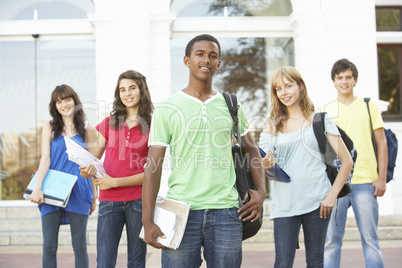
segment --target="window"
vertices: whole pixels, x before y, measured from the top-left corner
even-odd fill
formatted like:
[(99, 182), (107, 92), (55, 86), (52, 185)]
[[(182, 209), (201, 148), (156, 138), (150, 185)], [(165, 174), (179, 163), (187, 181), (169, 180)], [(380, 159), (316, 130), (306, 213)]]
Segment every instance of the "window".
[(177, 12), (177, 17), (191, 17), (214, 16), (235, 16), (239, 17), (246, 16), (287, 16), (291, 14), (292, 8), (289, 0), (256, 0), (252, 1), (248, 0), (174, 0), (171, 7), (171, 12)]
[(16, 1), (0, 0), (1, 11), (0, 12), (0, 20), (32, 20), (36, 15), (38, 20), (49, 19), (83, 19), (87, 18), (87, 14), (95, 11), (93, 1), (87, 0), (38, 0), (34, 1), (30, 0), (20, 0)]
[[(92, 123), (96, 121), (95, 51), (95, 42), (90, 35), (77, 38), (71, 34), (65, 35), (56, 28), (57, 38), (53, 40), (45, 38), (34, 39), (29, 31), (22, 35), (22, 41), (16, 41), (13, 35), (3, 35), (0, 44), (0, 184), (0, 200), (16, 200), (21, 199), (34, 171), (38, 168), (41, 152), (41, 134), (43, 124), (50, 120), (48, 105), (50, 101), (50, 93), (57, 85), (68, 84), (77, 92), (81, 100), (88, 121)], [(94, 12), (93, 1), (87, 0), (40, 0), (36, 1), (24, 0), (14, 1), (0, 0), (0, 21), (2, 25), (13, 24), (16, 20), (20, 20), (19, 24), (30, 26), (37, 15), (37, 20), (45, 20), (49, 19), (66, 20), (85, 19), (88, 13)]]
[(377, 7), (376, 10), (376, 21), (377, 31), (402, 31), (402, 25), (401, 21), (402, 17), (401, 15), (402, 7)]
[(379, 79), (380, 99), (384, 100), (389, 102), (388, 110), (382, 114), (385, 121), (402, 121), (401, 98), (401, 83), (402, 61), (402, 44), (397, 45), (378, 45), (378, 67)]

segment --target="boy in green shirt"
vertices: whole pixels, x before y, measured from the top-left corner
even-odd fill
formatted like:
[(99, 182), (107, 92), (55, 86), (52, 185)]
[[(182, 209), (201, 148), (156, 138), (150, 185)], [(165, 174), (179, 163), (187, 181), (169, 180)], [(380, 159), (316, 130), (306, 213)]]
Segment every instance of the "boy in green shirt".
[[(231, 147), (231, 133), (233, 122), (222, 94), (212, 89), (212, 77), (219, 68), (221, 51), (219, 42), (212, 36), (204, 34), (195, 37), (187, 44), (184, 63), (189, 69), (189, 83), (187, 87), (156, 106), (151, 125), (149, 141), (149, 157), (145, 172), (143, 187), (143, 221), (145, 233), (145, 242), (156, 248), (162, 248), (162, 267), (199, 267), (201, 263), (201, 250), (202, 246), (208, 267), (240, 267), (242, 257), (242, 220), (256, 220), (261, 216), (260, 212), (265, 196), (264, 172), (261, 165), (261, 157), (251, 135), (243, 108), (239, 108), (239, 125), (242, 139), (246, 145), (244, 151), (249, 154), (252, 177), (257, 190), (250, 190), (251, 201), (239, 208), (238, 194), (234, 186), (236, 177), (233, 165)], [(165, 248), (156, 241), (157, 236), (164, 236), (153, 220), (155, 201), (159, 190), (163, 156), (167, 146), (171, 146), (172, 172), (168, 182), (169, 188), (167, 197), (192, 204), (185, 232), (180, 247), (176, 250)]]

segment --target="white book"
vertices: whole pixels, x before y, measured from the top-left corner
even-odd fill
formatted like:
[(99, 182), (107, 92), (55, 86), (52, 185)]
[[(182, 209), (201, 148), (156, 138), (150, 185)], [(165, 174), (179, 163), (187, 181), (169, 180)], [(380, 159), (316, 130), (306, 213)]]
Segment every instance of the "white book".
[[(159, 226), (159, 227), (166, 237), (164, 239), (158, 236), (157, 241), (161, 244), (172, 249), (177, 249), (181, 242), (185, 230), (189, 212), (190, 210), (190, 204), (188, 203), (166, 198), (159, 196), (158, 195), (154, 212), (154, 223)], [(142, 227), (139, 237), (144, 240), (144, 227)]]
[[(66, 207), (72, 190), (77, 180), (77, 176), (67, 173), (50, 169), (49, 170), (44, 179), (42, 185), (42, 190), (44, 197), (44, 203), (48, 204), (62, 207)], [(34, 189), (37, 177), (37, 173), (35, 173), (28, 186), (26, 191), (23, 196), (26, 199), (30, 199), (33, 189)]]

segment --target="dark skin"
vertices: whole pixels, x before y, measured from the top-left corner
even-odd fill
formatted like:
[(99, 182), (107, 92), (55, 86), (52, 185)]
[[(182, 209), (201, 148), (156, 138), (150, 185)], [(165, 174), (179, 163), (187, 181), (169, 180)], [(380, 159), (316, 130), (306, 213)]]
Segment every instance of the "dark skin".
[[(189, 57), (185, 56), (183, 60), (185, 65), (189, 68), (189, 81), (188, 85), (183, 92), (204, 102), (217, 93), (212, 87), (212, 77), (219, 68), (221, 63), (219, 56), (220, 51), (216, 43), (204, 40), (194, 43)], [(153, 217), (156, 200), (159, 190), (162, 171), (162, 164), (166, 149), (166, 147), (158, 146), (150, 146), (148, 154), (148, 161), (144, 173), (142, 204), (143, 204), (143, 213), (142, 220), (144, 227), (144, 241), (148, 244), (156, 248), (161, 248), (165, 247), (156, 241), (157, 236), (165, 238), (159, 227), (153, 221)], [(265, 186), (264, 171), (261, 163), (262, 161), (257, 147), (250, 133), (242, 137), (245, 144), (244, 152), (249, 154), (251, 172), (254, 184), (257, 190), (250, 190), (251, 200), (239, 209), (240, 219), (245, 221), (250, 220), (255, 221), (259, 219), (261, 209), (266, 195)]]

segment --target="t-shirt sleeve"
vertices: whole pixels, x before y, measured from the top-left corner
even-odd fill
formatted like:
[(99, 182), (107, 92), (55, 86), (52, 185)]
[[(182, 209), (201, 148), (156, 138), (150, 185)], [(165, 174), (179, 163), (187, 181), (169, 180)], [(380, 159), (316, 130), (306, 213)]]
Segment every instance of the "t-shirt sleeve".
[[(242, 137), (246, 135), (249, 131), (249, 124), (244, 110), (241, 104), (239, 102), (240, 107), (239, 108), (238, 114), (239, 124), (239, 128), (240, 134)], [(235, 129), (234, 131), (236, 131)]]
[(377, 105), (373, 100), (369, 101), (369, 106), (372, 122), (374, 131), (375, 130), (380, 128), (384, 128), (384, 125), (382, 117)]
[(167, 111), (161, 106), (156, 105), (154, 112), (153, 112), (151, 124), (149, 135), (148, 146), (157, 145), (167, 147), (171, 141), (171, 137), (170, 126), (168, 123), (166, 115)]
[(329, 114), (325, 114), (325, 132), (326, 134), (330, 134), (336, 136), (340, 136), (339, 130), (338, 129), (336, 125), (333, 121), (330, 115)]
[(101, 135), (107, 140), (109, 140), (109, 122), (110, 117), (107, 117), (99, 123), (96, 127), (96, 128)]

